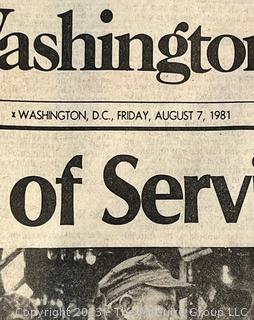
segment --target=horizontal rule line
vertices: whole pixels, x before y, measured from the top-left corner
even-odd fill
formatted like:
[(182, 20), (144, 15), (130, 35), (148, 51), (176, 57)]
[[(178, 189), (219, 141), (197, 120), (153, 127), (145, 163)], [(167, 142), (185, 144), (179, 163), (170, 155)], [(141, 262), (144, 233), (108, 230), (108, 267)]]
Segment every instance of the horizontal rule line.
[(254, 104), (254, 100), (248, 100), (218, 101), (148, 101), (141, 100), (141, 101), (132, 100), (134, 101), (128, 100), (130, 101), (122, 100), (124, 101), (118, 100), (113, 101), (109, 100), (97, 100), (99, 101), (91, 100), (92, 101), (86, 100), (33, 100), (11, 99), (0, 99), (0, 103), (15, 103), (48, 104)]
[(155, 127), (149, 126), (151, 127), (143, 126), (85, 126), (87, 127), (81, 126), (39, 126), (5, 125), (0, 125), (0, 130), (35, 131), (121, 131), (144, 132), (158, 132), (181, 131), (239, 131), (241, 130), (246, 131), (250, 131), (254, 130), (254, 125), (244, 125), (222, 126), (217, 126), (189, 127)]

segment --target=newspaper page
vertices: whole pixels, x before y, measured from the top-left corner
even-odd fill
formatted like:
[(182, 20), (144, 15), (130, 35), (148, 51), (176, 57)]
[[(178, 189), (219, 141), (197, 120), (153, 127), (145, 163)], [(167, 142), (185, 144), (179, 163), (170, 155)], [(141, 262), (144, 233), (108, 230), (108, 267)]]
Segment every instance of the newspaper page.
[(6, 320), (153, 320), (254, 319), (254, 196), (253, 192), (254, 154), (254, 2), (235, 0), (155, 0), (2, 0), (0, 6), (0, 139), (1, 151), (0, 190), (1, 223), (0, 252), (0, 320)]

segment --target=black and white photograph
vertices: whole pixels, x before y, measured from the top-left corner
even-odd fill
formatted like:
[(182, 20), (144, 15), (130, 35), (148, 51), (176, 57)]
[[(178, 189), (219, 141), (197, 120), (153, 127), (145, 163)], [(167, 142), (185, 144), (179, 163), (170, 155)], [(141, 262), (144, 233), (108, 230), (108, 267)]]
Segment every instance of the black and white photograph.
[(157, 248), (79, 248), (29, 249), (1, 250), (0, 316), (1, 320), (53, 319), (124, 320), (148, 320), (163, 319), (167, 320), (214, 319), (253, 319), (254, 311), (253, 305), (254, 285), (254, 248)]

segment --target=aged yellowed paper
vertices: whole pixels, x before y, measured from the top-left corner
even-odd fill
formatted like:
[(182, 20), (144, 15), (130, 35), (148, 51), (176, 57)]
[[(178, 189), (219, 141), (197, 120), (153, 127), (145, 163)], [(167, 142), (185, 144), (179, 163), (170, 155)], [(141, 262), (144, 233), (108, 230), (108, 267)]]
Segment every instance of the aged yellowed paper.
[(4, 0), (0, 5), (0, 144), (1, 148), (0, 193), (1, 222), (0, 253), (0, 320), (55, 319), (122, 320), (253, 319), (254, 275), (253, 197), (254, 161), (254, 26), (254, 5), (253, 1), (163, 0), (76, 0)]

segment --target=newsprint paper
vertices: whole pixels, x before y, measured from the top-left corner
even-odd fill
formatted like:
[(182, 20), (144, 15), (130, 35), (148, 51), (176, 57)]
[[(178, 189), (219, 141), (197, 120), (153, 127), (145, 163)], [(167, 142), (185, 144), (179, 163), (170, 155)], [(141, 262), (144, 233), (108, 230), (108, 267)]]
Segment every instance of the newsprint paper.
[(2, 0), (0, 4), (0, 136), (1, 155), (0, 180), (0, 320), (197, 320), (254, 319), (254, 31), (254, 1), (247, 0)]

